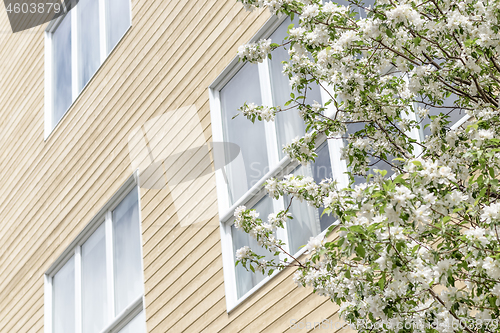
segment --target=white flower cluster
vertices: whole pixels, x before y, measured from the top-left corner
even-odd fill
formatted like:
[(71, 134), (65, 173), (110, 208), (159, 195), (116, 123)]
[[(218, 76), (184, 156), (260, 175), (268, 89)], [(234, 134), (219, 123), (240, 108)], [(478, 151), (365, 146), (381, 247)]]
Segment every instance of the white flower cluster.
[(270, 38), (265, 40), (260, 40), (257, 42), (243, 45), (238, 48), (238, 55), (241, 61), (247, 61), (251, 63), (255, 63), (262, 62), (267, 58), (271, 51), (271, 42)]
[[(336, 182), (334, 182), (330, 179), (324, 179), (318, 185), (312, 177), (307, 177), (300, 175), (289, 174), (289, 175), (284, 176), (283, 180), (279, 181), (277, 179), (271, 178), (266, 182), (265, 187), (271, 197), (273, 197), (277, 199), (285, 193), (293, 196), (293, 198), (298, 200), (301, 202), (305, 201), (310, 205), (316, 207), (321, 207), (323, 204), (323, 197), (328, 195), (332, 190), (336, 189)], [(288, 213), (280, 216), (281, 219), (290, 217)]]
[[(277, 251), (284, 243), (280, 240), (276, 238), (274, 232), (277, 226), (282, 219), (274, 214), (270, 214), (270, 222), (264, 222), (259, 218), (259, 214), (254, 210), (249, 210), (244, 206), (240, 206), (236, 208), (234, 215), (235, 219), (234, 224), (236, 228), (241, 229), (250, 234), (255, 239), (256, 239), (259, 245), (265, 248), (272, 253)], [(284, 219), (288, 218), (287, 214), (283, 218)]]
[(251, 257), (251, 251), (249, 247), (248, 246), (244, 246), (236, 251), (236, 259), (239, 261), (252, 258)]
[(483, 210), (481, 216), (481, 220), (488, 224), (492, 223), (493, 222), (499, 222), (500, 218), (500, 202), (498, 202), (487, 206), (483, 208)]
[(257, 8), (268, 7), (270, 10), (272, 14), (273, 14), (280, 10), (284, 4), (291, 3), (291, 1), (289, 0), (237, 0), (241, 2), (242, 2), (246, 9), (251, 11), (255, 8)]
[(310, 237), (310, 239), (305, 247), (305, 253), (308, 254), (314, 251), (317, 251), (321, 249), (324, 245), (324, 237), (323, 235), (319, 235), (315, 237)]
[(243, 115), (252, 121), (255, 121), (256, 119), (261, 120), (270, 121), (274, 121), (277, 107), (258, 106), (253, 103), (245, 103), (239, 110)]
[(307, 133), (302, 137), (295, 137), (290, 144), (283, 146), (283, 150), (290, 158), (295, 159), (299, 161), (303, 164), (306, 164), (313, 160), (317, 155), (314, 153), (315, 147), (314, 143), (315, 133)]

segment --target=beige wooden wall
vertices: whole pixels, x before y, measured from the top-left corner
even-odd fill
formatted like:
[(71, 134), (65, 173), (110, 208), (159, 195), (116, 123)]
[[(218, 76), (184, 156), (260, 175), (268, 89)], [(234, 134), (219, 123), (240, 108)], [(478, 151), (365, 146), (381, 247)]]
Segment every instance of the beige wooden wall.
[[(44, 26), (15, 34), (11, 33), (5, 9), (0, 8), (0, 332), (43, 332), (43, 274), (82, 229), (133, 172), (129, 156), (128, 137), (133, 130), (153, 118), (184, 106), (195, 105), (203, 131), (201, 138), (193, 138), (182, 126), (188, 119), (179, 119), (170, 145), (211, 140), (208, 86), (234, 57), (238, 46), (250, 39), (269, 17), (267, 12), (248, 12), (235, 0), (132, 0), (133, 25), (126, 36), (107, 60), (48, 139), (44, 142)], [(168, 189), (141, 189), (141, 198), (146, 312), (148, 332), (286, 332), (292, 319), (313, 322), (329, 318), (335, 320), (336, 307), (324, 298), (311, 294), (311, 290), (296, 287), (291, 280), (292, 270), (282, 272), (228, 315), (226, 308), (215, 183), (212, 177), (205, 184), (187, 187), (183, 193), (187, 203), (199, 201), (210, 206), (213, 213), (208, 220), (188, 227), (181, 227), (178, 214), (179, 200), (174, 201)], [(194, 172), (204, 172), (192, 159), (183, 163), (184, 168), (195, 168)]]

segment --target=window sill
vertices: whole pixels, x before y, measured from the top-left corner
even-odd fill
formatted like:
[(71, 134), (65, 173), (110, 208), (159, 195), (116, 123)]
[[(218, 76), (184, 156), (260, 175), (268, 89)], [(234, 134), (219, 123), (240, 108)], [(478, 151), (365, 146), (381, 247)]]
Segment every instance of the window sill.
[(145, 302), (144, 301), (144, 296), (140, 296), (126, 308), (104, 329), (99, 333), (110, 333), (119, 332), (123, 328), (136, 316), (142, 311), (143, 311)]

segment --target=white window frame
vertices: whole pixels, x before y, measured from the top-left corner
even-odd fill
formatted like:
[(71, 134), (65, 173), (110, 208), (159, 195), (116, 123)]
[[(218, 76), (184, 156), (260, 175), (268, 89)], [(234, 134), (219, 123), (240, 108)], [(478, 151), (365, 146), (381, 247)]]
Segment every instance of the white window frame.
[[(274, 122), (264, 122), (270, 171), (232, 205), (230, 205), (229, 192), (222, 170), (216, 170), (216, 179), (222, 250), (227, 311), (228, 313), (259, 289), (280, 272), (276, 271), (271, 275), (266, 277), (239, 299), (237, 295), (234, 257), (231, 231), (231, 226), (234, 221), (233, 213), (236, 207), (243, 205), (251, 207), (267, 194), (262, 188), (263, 183), (271, 177), (279, 177), (291, 172), (300, 165), (286, 156), (280, 160), (276, 135), (277, 131)], [(222, 115), (219, 92), (246, 63), (239, 62), (237, 56), (209, 87), (210, 106), (213, 142), (224, 142), (223, 132)], [(326, 140), (325, 135), (317, 139), (317, 147), (327, 141), (333, 177), (338, 181), (340, 186), (348, 186), (349, 180), (346, 174), (347, 168), (346, 162), (340, 159), (340, 149), (343, 145), (342, 140), (338, 139)], [(274, 105), (271, 90), (271, 84), (269, 66), (269, 61), (267, 60), (258, 64), (259, 80), (263, 105)], [(272, 16), (251, 40), (253, 42), (271, 35), (287, 17)], [(276, 212), (285, 208), (283, 200), (273, 200), (273, 207)], [(323, 104), (330, 99), (328, 92), (321, 88), (320, 91)], [(277, 237), (287, 240), (287, 232), (286, 228), (278, 230)], [(326, 114), (332, 116), (335, 111), (332, 103), (327, 109)], [(301, 250), (296, 255), (302, 254), (305, 250)]]
[[(44, 116), (44, 140), (47, 140), (52, 132), (62, 120), (82, 93), (91, 82), (107, 59), (121, 42), (132, 26), (132, 2), (129, 0), (129, 6), (130, 12), (129, 14), (130, 22), (128, 27), (109, 53), (107, 51), (108, 44), (107, 24), (109, 9), (106, 4), (106, 0), (99, 0), (99, 28), (100, 50), (100, 64), (81, 90), (78, 86), (79, 81), (78, 58), (78, 17), (79, 3), (75, 5), (76, 0), (72, 0), (73, 8), (65, 15), (60, 16), (49, 23), (45, 31), (45, 88), (44, 101), (45, 105)], [(72, 85), (72, 102), (61, 118), (57, 123), (52, 119), (53, 103), (54, 96), (53, 93), (54, 86), (53, 59), (53, 45), (52, 38), (54, 33), (67, 14), (71, 16), (71, 63)]]
[[(120, 314), (115, 315), (114, 304), (115, 300), (114, 296), (113, 254), (112, 212), (131, 191), (137, 191), (141, 250), (141, 257), (143, 259), (142, 238), (142, 234), (140, 201), (139, 178), (137, 170), (120, 188), (83, 230), (79, 234), (53, 264), (49, 268), (44, 275), (44, 333), (53, 333), (53, 278), (64, 265), (74, 256), (75, 270), (75, 333), (82, 333), (82, 320), (81, 267), (81, 247), (97, 229), (104, 224), (105, 229), (107, 294), (109, 317), (114, 319), (99, 333), (115, 333), (122, 329), (142, 311), (145, 311), (145, 298), (144, 293), (130, 304)], [(144, 272), (144, 264), (141, 258), (141, 272)], [(142, 283), (144, 284), (144, 275)]]

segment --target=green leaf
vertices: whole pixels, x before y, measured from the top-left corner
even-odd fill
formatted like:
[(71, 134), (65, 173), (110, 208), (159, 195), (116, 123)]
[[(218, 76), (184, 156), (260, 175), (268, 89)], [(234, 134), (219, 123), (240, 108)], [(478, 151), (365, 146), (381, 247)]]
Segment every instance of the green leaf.
[(495, 173), (493, 168), (491, 166), (489, 169), (490, 176), (493, 178), (495, 178)]
[(383, 271), (382, 276), (379, 280), (378, 283), (379, 288), (382, 289), (384, 288), (386, 281), (386, 273), (384, 272)]
[(362, 258), (364, 258), (366, 254), (365, 248), (360, 244), (356, 247), (356, 250), (355, 248), (357, 254)]
[(397, 184), (404, 183), (404, 179), (402, 174), (398, 175), (393, 181), (393, 183)]
[(362, 233), (363, 235), (364, 231), (362, 227), (358, 225), (353, 225), (355, 226), (350, 226), (349, 229), (354, 232), (358, 233)]

